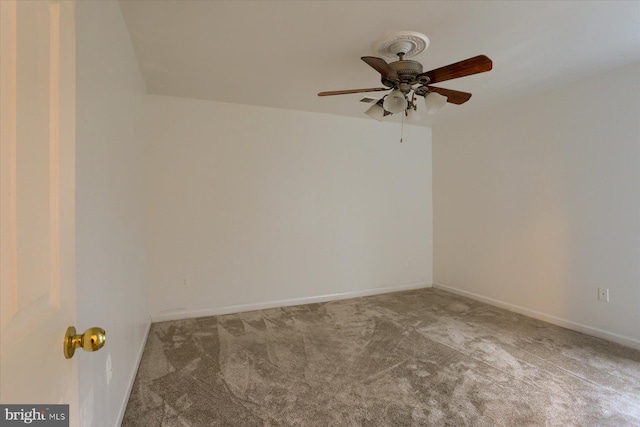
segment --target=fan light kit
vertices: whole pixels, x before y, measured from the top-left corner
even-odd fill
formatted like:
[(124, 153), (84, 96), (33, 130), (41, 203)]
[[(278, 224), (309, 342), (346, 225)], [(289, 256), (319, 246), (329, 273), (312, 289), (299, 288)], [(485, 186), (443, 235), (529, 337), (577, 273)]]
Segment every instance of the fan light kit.
[(423, 96), (427, 114), (432, 114), (440, 110), (447, 102), (458, 105), (465, 103), (472, 97), (471, 93), (463, 92), (431, 86), (431, 84), (489, 71), (492, 69), (492, 62), (488, 57), (481, 55), (423, 73), (423, 65), (415, 60), (404, 59), (419, 54), (429, 46), (429, 40), (424, 34), (408, 31), (402, 31), (387, 35), (375, 44), (375, 51), (386, 57), (397, 57), (398, 61), (387, 63), (383, 58), (368, 56), (360, 57), (363, 61), (380, 73), (382, 84), (386, 87), (320, 92), (317, 96), (325, 96), (369, 92), (390, 91), (364, 113), (381, 122), (387, 115), (403, 113), (409, 122), (416, 122), (421, 118), (417, 112), (416, 96)]

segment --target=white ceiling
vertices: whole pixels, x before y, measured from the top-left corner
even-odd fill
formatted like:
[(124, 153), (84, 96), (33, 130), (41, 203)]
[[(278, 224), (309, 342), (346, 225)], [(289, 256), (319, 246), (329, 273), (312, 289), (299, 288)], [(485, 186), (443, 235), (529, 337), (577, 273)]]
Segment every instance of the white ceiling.
[(366, 55), (380, 56), (373, 51), (374, 42), (390, 31), (406, 30), (424, 33), (430, 38), (430, 47), (414, 59), (422, 62), (426, 71), (481, 54), (489, 56), (494, 64), (493, 71), (442, 83), (437, 86), (472, 92), (473, 98), (463, 106), (448, 105), (437, 114), (427, 118), (423, 108), (421, 124), (428, 125), (476, 111), (527, 94), (548, 89), (640, 60), (640, 1), (262, 1), (187, 1), (121, 0), (120, 4), (149, 93), (361, 117), (368, 106), (357, 101), (368, 94), (317, 97), (319, 91), (380, 87), (379, 74), (359, 59)]

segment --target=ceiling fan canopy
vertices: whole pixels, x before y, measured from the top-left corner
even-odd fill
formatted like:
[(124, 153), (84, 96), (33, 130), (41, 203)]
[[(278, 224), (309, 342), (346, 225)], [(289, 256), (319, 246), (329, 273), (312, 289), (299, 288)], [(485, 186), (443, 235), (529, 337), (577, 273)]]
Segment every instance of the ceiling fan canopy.
[[(465, 103), (471, 98), (472, 94), (433, 86), (431, 84), (459, 78), (492, 70), (492, 62), (486, 55), (481, 55), (425, 72), (421, 63), (417, 61), (405, 59), (406, 56), (413, 56), (421, 52), (427, 47), (429, 42), (427, 37), (419, 33), (411, 32), (400, 32), (392, 35), (380, 41), (376, 44), (378, 52), (386, 56), (397, 56), (399, 60), (388, 63), (382, 58), (371, 56), (364, 56), (360, 58), (381, 75), (381, 83), (386, 87), (319, 92), (317, 96), (326, 96), (357, 93), (383, 91), (391, 91), (366, 112), (370, 115), (371, 109), (377, 107), (385, 109), (374, 116), (378, 120), (387, 115), (402, 112), (408, 117), (417, 117), (416, 96), (421, 96), (425, 98), (425, 105), (429, 114), (436, 112), (447, 102), (458, 105)], [(442, 102), (442, 97), (446, 97), (446, 101)]]

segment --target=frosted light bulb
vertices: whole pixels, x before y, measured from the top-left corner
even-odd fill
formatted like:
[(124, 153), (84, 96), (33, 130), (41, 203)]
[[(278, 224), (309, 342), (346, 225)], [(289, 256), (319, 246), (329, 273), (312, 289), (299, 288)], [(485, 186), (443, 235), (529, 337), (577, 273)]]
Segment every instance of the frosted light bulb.
[(386, 97), (383, 104), (384, 109), (392, 113), (400, 113), (405, 111), (408, 105), (407, 101), (404, 94), (400, 90), (396, 89), (389, 93)]
[(407, 110), (407, 117), (406, 117), (408, 122), (414, 123), (418, 122), (421, 118), (421, 117), (414, 109), (411, 109)]
[(381, 122), (383, 121), (384, 113), (384, 108), (378, 104), (375, 104), (365, 111), (365, 114), (372, 118)]
[(427, 114), (433, 114), (439, 111), (445, 105), (447, 101), (447, 97), (442, 95), (435, 92), (429, 92), (425, 97), (425, 105)]

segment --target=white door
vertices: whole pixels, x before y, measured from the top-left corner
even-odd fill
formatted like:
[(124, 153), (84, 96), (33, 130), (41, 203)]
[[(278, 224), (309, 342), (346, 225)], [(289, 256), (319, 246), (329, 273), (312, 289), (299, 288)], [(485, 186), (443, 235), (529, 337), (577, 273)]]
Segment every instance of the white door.
[(71, 425), (78, 425), (78, 397), (77, 358), (67, 360), (63, 355), (63, 339), (66, 328), (76, 323), (74, 206), (75, 200), (75, 22), (73, 1), (30, 1), (0, 0), (0, 102), (1, 244), (0, 403), (70, 404)]

